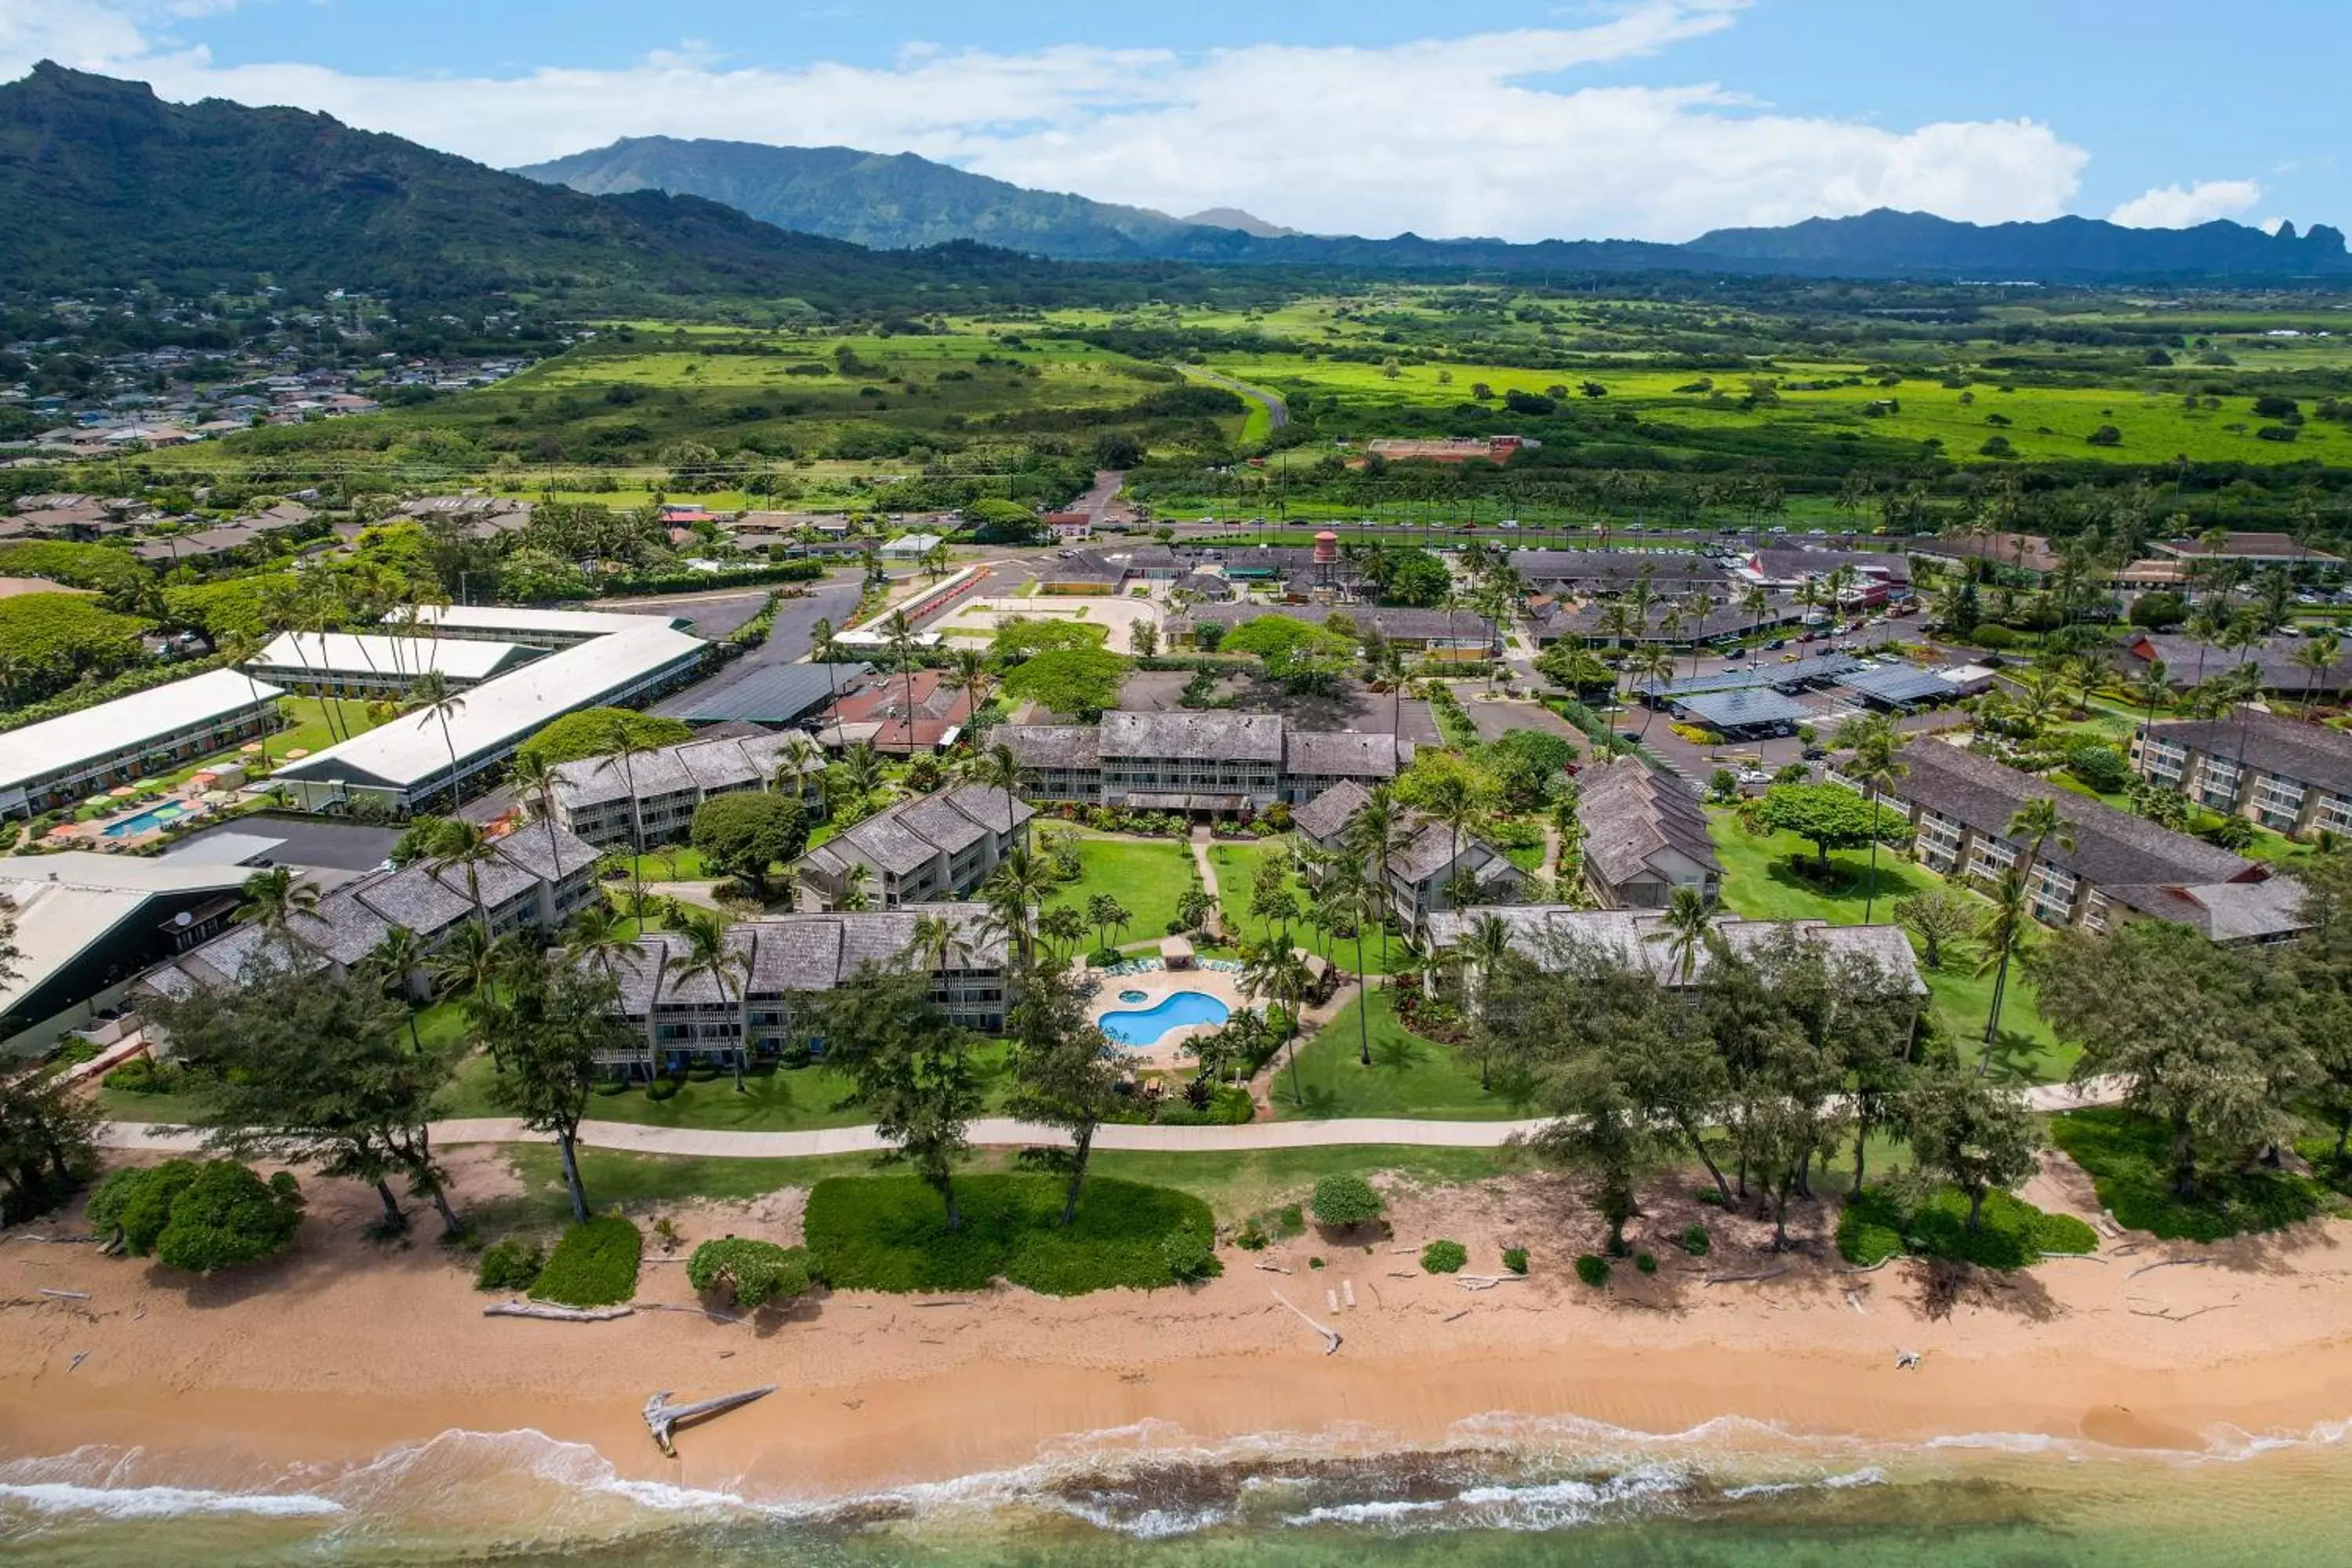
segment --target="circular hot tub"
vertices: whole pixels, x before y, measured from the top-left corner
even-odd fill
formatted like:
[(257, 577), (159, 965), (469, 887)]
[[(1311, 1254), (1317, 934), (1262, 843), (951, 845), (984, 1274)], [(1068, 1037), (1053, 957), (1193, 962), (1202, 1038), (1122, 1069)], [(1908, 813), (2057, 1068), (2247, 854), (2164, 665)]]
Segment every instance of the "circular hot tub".
[(1148, 993), (1135, 989), (1125, 989), (1118, 994), (1118, 1000), (1124, 1003), (1134, 1004), (1145, 1002), (1148, 998)]

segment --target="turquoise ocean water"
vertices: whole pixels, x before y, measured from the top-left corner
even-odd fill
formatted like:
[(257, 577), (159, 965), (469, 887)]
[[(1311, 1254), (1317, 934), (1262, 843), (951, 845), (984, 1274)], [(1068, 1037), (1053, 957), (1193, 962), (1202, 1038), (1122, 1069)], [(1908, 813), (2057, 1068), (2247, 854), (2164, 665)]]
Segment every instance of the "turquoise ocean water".
[(1571, 1419), (1496, 1416), (1463, 1423), (1442, 1445), (1399, 1448), (1370, 1434), (1276, 1435), (1204, 1447), (1152, 1426), (1073, 1438), (1020, 1468), (849, 1497), (770, 1495), (622, 1479), (595, 1451), (530, 1433), (451, 1433), (351, 1466), (304, 1466), (268, 1475), (197, 1457), (97, 1448), (0, 1462), (0, 1561), (37, 1564), (372, 1564), (530, 1563), (714, 1565), (782, 1563), (845, 1568), (1015, 1563), (1035, 1568), (1495, 1564), (2265, 1564), (2352, 1562), (2352, 1447), (2340, 1426), (2295, 1434), (2220, 1433), (2198, 1453), (2150, 1453), (1991, 1434), (1909, 1445), (1789, 1436), (1746, 1422), (1723, 1421), (1670, 1437), (1635, 1434)]

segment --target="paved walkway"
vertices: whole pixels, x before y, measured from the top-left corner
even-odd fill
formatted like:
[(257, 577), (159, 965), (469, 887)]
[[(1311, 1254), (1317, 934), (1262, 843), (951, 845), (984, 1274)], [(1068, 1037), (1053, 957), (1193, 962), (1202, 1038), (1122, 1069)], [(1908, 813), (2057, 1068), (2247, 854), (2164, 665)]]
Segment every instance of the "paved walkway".
[[(1165, 1152), (1219, 1152), (1355, 1146), (1496, 1148), (1543, 1125), (1546, 1120), (1468, 1121), (1393, 1118), (1318, 1121), (1258, 1121), (1238, 1126), (1103, 1125), (1097, 1133), (1096, 1149)], [(888, 1147), (870, 1125), (792, 1131), (750, 1131), (662, 1127), (634, 1123), (593, 1121), (583, 1123), (581, 1141), (585, 1147), (646, 1154), (775, 1159), (874, 1152)], [(140, 1122), (106, 1122), (99, 1127), (99, 1144), (113, 1150), (185, 1153), (199, 1147), (204, 1130)], [(513, 1119), (480, 1118), (436, 1122), (431, 1135), (441, 1145), (552, 1142), (549, 1136), (527, 1131)], [(1065, 1141), (1055, 1129), (1000, 1117), (973, 1121), (967, 1137), (975, 1147), (1023, 1147)], [(2038, 1086), (2028, 1092), (2029, 1104), (2038, 1111), (2063, 1110), (2114, 1098), (2102, 1084), (2078, 1089), (2063, 1085)]]

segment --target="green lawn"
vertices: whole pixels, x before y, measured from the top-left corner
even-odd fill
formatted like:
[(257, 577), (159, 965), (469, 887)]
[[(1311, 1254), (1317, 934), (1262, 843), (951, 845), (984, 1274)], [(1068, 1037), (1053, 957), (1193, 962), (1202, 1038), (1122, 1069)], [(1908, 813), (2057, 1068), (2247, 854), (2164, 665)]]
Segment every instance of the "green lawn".
[(1079, 836), (1073, 840), (1084, 868), (1080, 880), (1061, 887), (1045, 902), (1045, 909), (1067, 904), (1084, 913), (1088, 900), (1097, 893), (1110, 893), (1128, 910), (1132, 919), (1113, 939), (1124, 942), (1159, 942), (1167, 932), (1168, 925), (1177, 918), (1179, 900), (1195, 882), (1189, 847), (1182, 840), (1121, 840)]
[[(873, 1121), (872, 1113), (850, 1103), (850, 1082), (843, 1074), (821, 1064), (749, 1074), (744, 1093), (737, 1094), (730, 1071), (707, 1082), (686, 1081), (669, 1100), (651, 1100), (641, 1085), (590, 1098), (588, 1119), (653, 1126), (755, 1131), (813, 1130), (866, 1124)], [(446, 1117), (504, 1116), (491, 1094), (496, 1070), (485, 1055), (465, 1061), (436, 1109)], [(975, 1064), (992, 1112), (1010, 1090), (1004, 1041), (984, 1041), (975, 1051)]]
[[(1294, 1096), (1294, 1077), (1286, 1066), (1274, 1079), (1271, 1095), (1276, 1118), (1328, 1119), (1365, 1116), (1405, 1116), (1463, 1120), (1509, 1119), (1535, 1114), (1519, 1085), (1503, 1084), (1491, 1091), (1480, 1089), (1477, 1065), (1460, 1050), (1412, 1034), (1397, 1019), (1387, 990), (1369, 990), (1364, 1007), (1351, 998), (1329, 1025), (1300, 1052), (1296, 1080), (1304, 1106)], [(1363, 1035), (1368, 1031), (1373, 1065), (1367, 1069), (1360, 1061)]]
[[(1735, 914), (1762, 920), (1821, 919), (1835, 924), (1861, 924), (1871, 883), (1867, 851), (1843, 852), (1830, 858), (1846, 879), (1835, 890), (1823, 890), (1789, 869), (1791, 857), (1811, 857), (1811, 847), (1789, 833), (1755, 837), (1742, 831), (1734, 813), (1710, 813), (1712, 836), (1726, 869), (1723, 901)], [(2063, 1079), (2080, 1052), (2058, 1041), (2036, 1012), (2032, 984), (2012, 964), (1993, 1070), (2028, 1083)], [(1993, 979), (1948, 959), (1945, 972), (1922, 972), (1933, 994), (1938, 1021), (1969, 1063), (1981, 1055), (1984, 1027), (1991, 999)], [(1939, 886), (1959, 886), (1882, 848), (1877, 868), (1877, 899), (1873, 920), (1891, 924), (1893, 901)]]
[[(291, 727), (270, 738), (269, 750), (273, 759), (283, 760), (290, 748), (316, 752), (378, 726), (367, 713), (367, 703), (357, 700), (293, 697), (281, 700), (280, 709)], [(329, 716), (331, 703), (334, 719), (331, 726)]]
[[(1219, 842), (1210, 847), (1211, 861), (1218, 878), (1221, 903), (1228, 926), (1248, 941), (1261, 940), (1265, 931), (1255, 917), (1254, 881), (1263, 859), (1286, 847), (1286, 840)], [(1412, 967), (1412, 956), (1401, 939), (1391, 936), (1383, 947), (1379, 931), (1366, 931), (1362, 953), (1363, 973), (1379, 976)], [(1354, 972), (1359, 963), (1354, 941), (1332, 942), (1329, 956), (1339, 967)], [(1318, 952), (1323, 950), (1323, 937), (1303, 921), (1293, 924), (1294, 944)], [(1312, 900), (1304, 880), (1294, 869), (1286, 884), (1303, 915)]]

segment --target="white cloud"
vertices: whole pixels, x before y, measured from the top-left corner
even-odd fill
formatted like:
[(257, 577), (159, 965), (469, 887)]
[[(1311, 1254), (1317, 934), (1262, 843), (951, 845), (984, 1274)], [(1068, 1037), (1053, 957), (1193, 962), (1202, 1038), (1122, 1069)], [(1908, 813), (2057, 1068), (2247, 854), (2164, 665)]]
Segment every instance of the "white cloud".
[(2125, 226), (2149, 228), (2185, 228), (2245, 212), (2261, 200), (2264, 190), (2257, 180), (2201, 181), (2189, 186), (2174, 184), (2151, 189), (2116, 207), (2110, 220)]
[(163, 97), (298, 105), (504, 166), (528, 163), (635, 134), (666, 134), (915, 152), (1019, 183), (1181, 212), (1229, 205), (1316, 232), (1685, 238), (1715, 226), (1777, 223), (1890, 205), (1982, 221), (2050, 217), (2065, 209), (2088, 155), (2034, 121), (1945, 122), (1900, 131), (1852, 121), (1779, 114), (1719, 84), (1578, 86), (1559, 79), (1585, 68), (1646, 58), (1733, 26), (1746, 0), (1643, 0), (1585, 25), (1493, 32), (1375, 47), (1256, 45), (1197, 54), (1065, 45), (1017, 55), (907, 48), (891, 66), (724, 69), (700, 50), (665, 53), (615, 70), (541, 69), (517, 78), (369, 78), (298, 63), (221, 67), (201, 52), (142, 37), (125, 10), (84, 16), (110, 23), (59, 43), (49, 0), (0, 0), (0, 74), (15, 74), (40, 54), (150, 79)]

